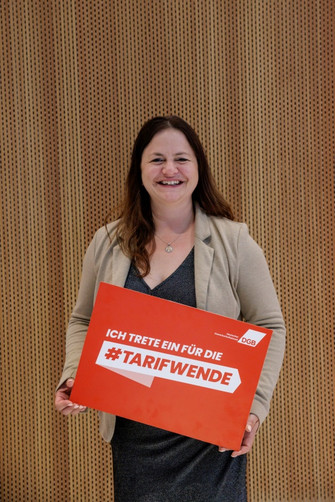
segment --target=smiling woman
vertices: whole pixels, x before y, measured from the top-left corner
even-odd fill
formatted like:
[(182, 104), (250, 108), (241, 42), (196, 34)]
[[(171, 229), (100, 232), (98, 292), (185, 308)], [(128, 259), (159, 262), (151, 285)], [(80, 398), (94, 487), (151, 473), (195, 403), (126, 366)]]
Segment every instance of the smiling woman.
[[(66, 415), (80, 413), (80, 408), (70, 400), (70, 394), (99, 284), (103, 281), (144, 293), (237, 319), (272, 329), (273, 334), (239, 451), (227, 452), (223, 445), (213, 445), (123, 418), (101, 413), (101, 432), (105, 440), (111, 442), (113, 453), (115, 502), (132, 502), (138, 500), (150, 500), (154, 502), (173, 500), (200, 502), (246, 502), (246, 453), (250, 450), (259, 425), (266, 417), (283, 358), (285, 329), (279, 305), (262, 251), (249, 235), (246, 225), (234, 222), (230, 207), (216, 187), (201, 142), (192, 127), (179, 117), (155, 117), (145, 123), (138, 135), (133, 148), (131, 163), (126, 182), (126, 192), (121, 214), (119, 219), (98, 230), (86, 253), (78, 299), (68, 327), (66, 361), (56, 398), (56, 408)], [(219, 379), (221, 385), (228, 385), (230, 376), (226, 374), (206, 372), (192, 364), (183, 368), (166, 359), (145, 361), (161, 371), (171, 368), (173, 375), (184, 370), (191, 379)], [(130, 365), (144, 364), (138, 355), (128, 361)]]
[(185, 212), (189, 211), (193, 212), (192, 205), (192, 194), (198, 183), (198, 166), (196, 157), (184, 134), (178, 130), (170, 128), (157, 133), (148, 145), (143, 151), (141, 164), (142, 182), (150, 197), (152, 210), (160, 212), (168, 205), (170, 212), (172, 206), (174, 210)]
[[(135, 140), (130, 167), (126, 182), (126, 191), (122, 214), (116, 229), (116, 236), (124, 253), (136, 263), (138, 271), (152, 286), (157, 284), (171, 273), (191, 249), (194, 241), (194, 219), (196, 202), (207, 214), (233, 219), (231, 208), (217, 188), (211, 173), (203, 147), (196, 133), (188, 123), (176, 115), (167, 117), (155, 117), (144, 124)], [(160, 253), (166, 270), (158, 264), (160, 271), (154, 278), (155, 262)], [(164, 256), (165, 252), (171, 254), (168, 262)], [(178, 246), (170, 246), (178, 240)]]

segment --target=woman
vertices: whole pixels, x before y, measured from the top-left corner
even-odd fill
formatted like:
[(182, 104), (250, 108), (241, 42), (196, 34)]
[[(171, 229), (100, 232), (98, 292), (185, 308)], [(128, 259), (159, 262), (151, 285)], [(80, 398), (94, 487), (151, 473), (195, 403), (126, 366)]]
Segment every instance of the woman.
[(67, 355), (60, 386), (56, 394), (56, 408), (66, 415), (74, 415), (85, 409), (70, 401), (70, 394), (98, 286), (101, 281), (107, 282), (237, 319), (272, 329), (273, 334), (240, 449), (234, 452), (209, 444), (105, 413), (101, 413), (101, 432), (105, 440), (111, 441), (113, 451), (115, 501), (194, 502), (247, 501), (245, 476), (246, 466), (246, 453), (251, 449), (257, 429), (268, 413), (270, 400), (279, 374), (284, 350), (285, 328), (279, 305), (262, 251), (249, 235), (246, 225), (234, 222), (230, 207), (215, 186), (202, 145), (193, 129), (178, 116), (152, 118), (143, 126), (136, 139), (126, 185), (126, 195), (120, 219), (97, 232), (86, 253), (77, 304), (71, 317), (67, 334)]

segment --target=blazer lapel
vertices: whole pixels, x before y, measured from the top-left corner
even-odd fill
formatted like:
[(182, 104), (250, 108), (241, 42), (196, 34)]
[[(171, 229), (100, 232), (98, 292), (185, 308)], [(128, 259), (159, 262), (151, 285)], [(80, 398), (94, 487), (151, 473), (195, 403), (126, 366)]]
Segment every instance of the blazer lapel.
[(214, 249), (208, 245), (211, 236), (208, 218), (201, 210), (198, 206), (196, 206), (195, 229), (195, 253), (194, 257), (195, 263), (194, 270), (195, 268), (195, 287), (197, 308), (205, 310), (207, 309), (207, 304), (208, 288), (214, 255)]
[(130, 259), (123, 254), (119, 245), (116, 245), (113, 249), (113, 259), (112, 278), (111, 283), (117, 286), (123, 287), (125, 283), (129, 271), (130, 265)]

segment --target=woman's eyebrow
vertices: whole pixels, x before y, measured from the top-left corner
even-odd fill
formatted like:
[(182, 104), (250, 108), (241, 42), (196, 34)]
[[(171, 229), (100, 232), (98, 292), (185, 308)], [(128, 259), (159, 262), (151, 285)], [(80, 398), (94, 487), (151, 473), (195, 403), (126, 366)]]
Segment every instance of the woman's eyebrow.
[[(189, 153), (185, 152), (178, 152), (173, 155), (189, 155)], [(161, 156), (165, 155), (164, 154), (157, 152), (152, 152), (151, 155)]]

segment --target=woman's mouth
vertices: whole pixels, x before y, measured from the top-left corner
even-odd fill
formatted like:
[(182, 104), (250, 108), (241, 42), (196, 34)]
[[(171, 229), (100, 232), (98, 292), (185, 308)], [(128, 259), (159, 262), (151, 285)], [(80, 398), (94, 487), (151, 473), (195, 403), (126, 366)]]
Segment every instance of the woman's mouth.
[(164, 180), (160, 181), (157, 183), (164, 186), (175, 186), (179, 185), (183, 183), (183, 181), (177, 180), (172, 180), (170, 181)]

